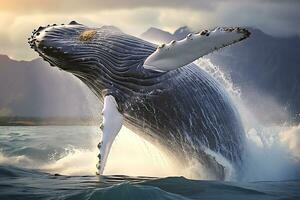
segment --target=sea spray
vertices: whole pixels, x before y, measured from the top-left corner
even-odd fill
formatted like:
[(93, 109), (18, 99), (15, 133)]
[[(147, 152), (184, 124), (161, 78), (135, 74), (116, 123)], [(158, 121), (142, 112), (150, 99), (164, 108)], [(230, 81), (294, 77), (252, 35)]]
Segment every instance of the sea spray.
[(241, 96), (241, 90), (233, 84), (229, 75), (220, 70), (218, 66), (212, 64), (209, 59), (202, 58), (195, 62), (200, 67), (213, 76), (218, 82), (224, 86), (231, 96), (240, 113), (246, 132), (246, 143), (243, 174), (240, 180), (247, 181), (274, 180), (281, 180), (300, 179), (300, 125), (297, 126), (291, 125), (287, 122), (283, 124), (275, 125), (267, 125), (259, 121), (258, 120), (251, 111), (251, 107), (248, 107), (244, 102)]

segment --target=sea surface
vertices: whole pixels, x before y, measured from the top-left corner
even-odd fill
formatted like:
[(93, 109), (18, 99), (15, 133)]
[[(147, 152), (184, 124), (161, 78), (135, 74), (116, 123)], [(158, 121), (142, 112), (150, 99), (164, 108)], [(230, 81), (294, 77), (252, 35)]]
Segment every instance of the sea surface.
[[(97, 134), (97, 128), (85, 126), (50, 126), (6, 127), (0, 127), (0, 200), (13, 199), (141, 199), (143, 200), (150, 199), (251, 199), (255, 200), (262, 199), (300, 199), (300, 180), (289, 178), (284, 180), (252, 181), (228, 181), (194, 180), (179, 176), (158, 177), (140, 176), (111, 175), (99, 176), (95, 175), (94, 161), (90, 162), (88, 157), (95, 147), (96, 142), (99, 138)], [(74, 155), (78, 155), (79, 149), (81, 153), (83, 152), (89, 152), (74, 159)], [(122, 168), (122, 163), (119, 163), (119, 167)]]

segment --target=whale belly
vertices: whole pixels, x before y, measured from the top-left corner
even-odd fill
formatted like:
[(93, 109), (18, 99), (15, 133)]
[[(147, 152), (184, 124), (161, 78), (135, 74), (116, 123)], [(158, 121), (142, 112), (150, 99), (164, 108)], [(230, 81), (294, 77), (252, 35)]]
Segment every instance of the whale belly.
[(183, 157), (190, 155), (202, 157), (205, 147), (220, 154), (236, 166), (240, 167), (242, 160), (244, 131), (242, 125), (239, 115), (224, 88), (209, 75), (194, 64), (191, 64), (182, 68), (167, 73), (163, 76), (170, 76), (150, 88), (144, 88), (146, 92), (135, 95), (126, 101), (124, 106), (125, 125), (138, 134), (150, 141), (158, 144), (167, 150)]

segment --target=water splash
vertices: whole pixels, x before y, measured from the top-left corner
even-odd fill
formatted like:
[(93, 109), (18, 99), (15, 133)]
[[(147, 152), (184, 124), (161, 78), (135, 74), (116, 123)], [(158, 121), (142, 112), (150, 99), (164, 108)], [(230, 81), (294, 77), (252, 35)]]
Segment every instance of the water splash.
[[(247, 150), (243, 180), (248, 181), (296, 179), (300, 177), (299, 167), (300, 155), (300, 125), (296, 126), (289, 126), (288, 124), (281, 126), (267, 126), (261, 123), (252, 115), (251, 108), (245, 106), (242, 99), (240, 90), (233, 85), (229, 77), (207, 59), (201, 59), (197, 62), (202, 69), (209, 73), (224, 86), (230, 94), (240, 113), (245, 127), (247, 140)], [(4, 153), (0, 153), (0, 164), (7, 164), (38, 169), (52, 173), (56, 173), (68, 175), (95, 175), (98, 151), (97, 147), (97, 143), (100, 139), (99, 132), (99, 128), (95, 127), (90, 128), (86, 127), (84, 131), (79, 131), (77, 127), (70, 127), (66, 129), (59, 127), (36, 127), (28, 128), (14, 127), (9, 130), (1, 129), (0, 141), (4, 141), (4, 132), (19, 132), (24, 133), (24, 139), (33, 138), (40, 138), (49, 145), (59, 142), (59, 145), (69, 144), (71, 138), (72, 144), (65, 146), (64, 153), (59, 156), (52, 154), (47, 162), (39, 161), (25, 155), (9, 155)], [(194, 179), (211, 179), (214, 177), (206, 171), (197, 161), (191, 159), (188, 167), (184, 168), (167, 156), (159, 149), (152, 144), (148, 143), (127, 129), (123, 127), (113, 144), (104, 174), (121, 174), (133, 176), (157, 176), (161, 177), (172, 176), (183, 176)], [(228, 174), (228, 180), (234, 179), (233, 170), (227, 164)], [(213, 152), (209, 152), (215, 157), (226, 166), (226, 161)], [(85, 132), (90, 133), (88, 138)], [(15, 137), (20, 139), (20, 134)], [(23, 145), (25, 141), (19, 141)], [(85, 143), (83, 146), (77, 144)], [(83, 137), (87, 138), (83, 142)], [(38, 140), (37, 143), (43, 142)]]
[(233, 85), (230, 76), (221, 71), (218, 66), (212, 64), (209, 59), (202, 58), (195, 62), (196, 64), (210, 74), (221, 84), (222, 84), (229, 93), (234, 103), (237, 107), (240, 113), (246, 132), (246, 153), (244, 161), (244, 168), (242, 180), (248, 181), (271, 180), (275, 180), (300, 179), (300, 125), (296, 126), (290, 125), (288, 122), (283, 125), (267, 125), (257, 120), (257, 118), (251, 113), (251, 107), (246, 106), (241, 96), (241, 90)]

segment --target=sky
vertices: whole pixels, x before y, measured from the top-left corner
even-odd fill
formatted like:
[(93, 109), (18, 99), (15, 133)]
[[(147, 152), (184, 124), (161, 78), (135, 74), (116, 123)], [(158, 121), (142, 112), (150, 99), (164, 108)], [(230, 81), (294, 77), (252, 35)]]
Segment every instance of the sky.
[(209, 29), (218, 26), (249, 26), (260, 29), (266, 33), (271, 35), (283, 37), (292, 36), (296, 35), (300, 36), (300, 1), (296, 0), (206, 0), (100, 0), (11, 0), (0, 0), (0, 54), (5, 54), (17, 60), (30, 60), (38, 57), (29, 47), (26, 40), (34, 29), (41, 25), (66, 23), (75, 20), (86, 25), (96, 27), (104, 25), (115, 25), (125, 32), (131, 34), (138, 36), (150, 27), (155, 27), (172, 32), (181, 26), (187, 25), (193, 30), (198, 31), (204, 29)]

